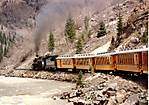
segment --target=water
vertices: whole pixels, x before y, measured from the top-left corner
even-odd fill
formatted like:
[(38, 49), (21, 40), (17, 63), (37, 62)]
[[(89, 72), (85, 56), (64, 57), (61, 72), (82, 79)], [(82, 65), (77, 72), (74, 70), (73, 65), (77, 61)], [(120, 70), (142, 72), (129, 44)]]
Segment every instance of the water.
[(53, 94), (62, 93), (62, 92), (70, 90), (71, 88), (75, 86), (75, 84), (63, 82), (50, 80), (42, 80), (38, 79), (24, 78), (10, 77), (6, 77), (0, 76), (0, 105), (68, 105), (72, 105), (71, 103), (67, 103), (67, 101), (65, 100), (55, 100), (51, 99), (51, 97)]

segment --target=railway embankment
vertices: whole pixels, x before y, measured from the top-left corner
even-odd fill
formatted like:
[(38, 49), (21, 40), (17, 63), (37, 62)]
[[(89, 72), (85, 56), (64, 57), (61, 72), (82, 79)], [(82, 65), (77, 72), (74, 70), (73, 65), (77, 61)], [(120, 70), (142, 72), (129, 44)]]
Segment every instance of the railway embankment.
[[(106, 74), (99, 73), (94, 76), (89, 77), (84, 80), (84, 85), (77, 87), (79, 88), (74, 89), (70, 92), (64, 92), (63, 94), (55, 96), (54, 99), (58, 98), (63, 99), (67, 99), (69, 103), (70, 102), (71, 102), (75, 105), (147, 105), (147, 90), (148, 89), (144, 88), (137, 83), (133, 81), (125, 79), (119, 76), (115, 76)], [(134, 77), (137, 78), (139, 77)]]

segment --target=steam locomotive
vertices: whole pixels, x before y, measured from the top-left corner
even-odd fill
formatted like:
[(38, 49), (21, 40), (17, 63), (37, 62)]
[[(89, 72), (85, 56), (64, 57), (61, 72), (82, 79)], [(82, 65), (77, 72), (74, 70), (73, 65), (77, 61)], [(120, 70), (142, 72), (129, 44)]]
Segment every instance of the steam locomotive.
[(32, 69), (35, 70), (56, 70), (56, 65), (57, 67), (56, 62), (56, 57), (57, 59), (58, 55), (49, 55), (51, 56), (47, 55), (45, 56), (40, 56), (36, 55), (35, 59), (33, 60)]
[(36, 57), (33, 62), (32, 67), (32, 69), (37, 70), (45, 70), (68, 69), (77, 70), (81, 70), (85, 71), (90, 69), (91, 65), (95, 72), (96, 71), (114, 71), (114, 72), (118, 71), (122, 71), (139, 73), (148, 74), (148, 48), (143, 48), (145, 49), (133, 49), (124, 51), (112, 52), (108, 52), (93, 54), (89, 53), (85, 54), (64, 55), (60, 56), (56, 55), (51, 55), (40, 57)]

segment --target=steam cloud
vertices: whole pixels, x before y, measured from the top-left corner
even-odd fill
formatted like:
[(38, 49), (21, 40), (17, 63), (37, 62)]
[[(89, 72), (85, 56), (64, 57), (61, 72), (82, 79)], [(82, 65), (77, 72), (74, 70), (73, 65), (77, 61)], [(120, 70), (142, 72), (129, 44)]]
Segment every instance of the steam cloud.
[(82, 12), (87, 12), (88, 10), (86, 9), (92, 8), (94, 11), (95, 9), (99, 11), (105, 8), (106, 0), (57, 0), (53, 0), (43, 7), (40, 12), (36, 19), (36, 28), (35, 32), (33, 36), (34, 36), (35, 50), (36, 54), (38, 54), (39, 47), (42, 39), (45, 37), (48, 32), (53, 30), (56, 26), (60, 26), (58, 25), (63, 22), (64, 23), (69, 16), (75, 17), (75, 16), (79, 15), (82, 11), (83, 10), (87, 10)]

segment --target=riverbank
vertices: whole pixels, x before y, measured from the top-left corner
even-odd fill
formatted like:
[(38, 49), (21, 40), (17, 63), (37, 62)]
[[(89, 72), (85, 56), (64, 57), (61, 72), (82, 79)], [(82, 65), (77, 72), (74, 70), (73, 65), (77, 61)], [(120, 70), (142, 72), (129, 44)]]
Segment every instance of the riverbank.
[(58, 81), (52, 80), (46, 80), (27, 78), (9, 77), (0, 76), (0, 105), (72, 105), (72, 103), (68, 103), (68, 101), (66, 100), (54, 100), (51, 98), (54, 94), (58, 94), (63, 92), (65, 91), (69, 91), (76, 85), (72, 83)]
[(77, 75), (75, 74), (64, 72), (57, 72), (59, 71), (55, 72), (41, 71), (24, 70), (0, 70), (0, 76), (11, 77), (17, 77), (26, 78), (41, 79), (54, 80), (61, 81), (74, 82), (72, 83), (76, 82), (77, 78)]
[[(147, 86), (143, 86), (141, 85), (143, 81), (147, 82), (146, 78), (140, 78), (140, 76), (132, 76), (133, 80), (130, 79), (125, 76), (123, 76), (127, 78), (124, 78), (120, 76), (111, 75), (102, 73), (97, 73), (93, 76), (90, 74), (83, 74), (83, 80), (82, 78), (83, 84), (83, 85), (76, 88), (75, 87), (69, 92), (70, 91), (65, 91), (63, 94), (59, 93), (53, 96), (53, 99), (56, 100), (65, 99), (66, 102), (66, 100), (69, 102), (73, 103), (73, 105), (93, 105), (91, 104), (98, 105), (147, 105), (147, 93), (148, 89), (146, 88)], [(8, 77), (16, 77), (31, 78), (40, 79), (55, 80), (59, 81), (76, 82), (78, 75), (66, 72), (56, 72), (40, 71), (20, 70), (0, 70), (0, 75), (2, 75)], [(145, 83), (145, 85), (149, 84), (147, 83)], [(143, 80), (141, 81), (140, 81), (141, 79)]]

